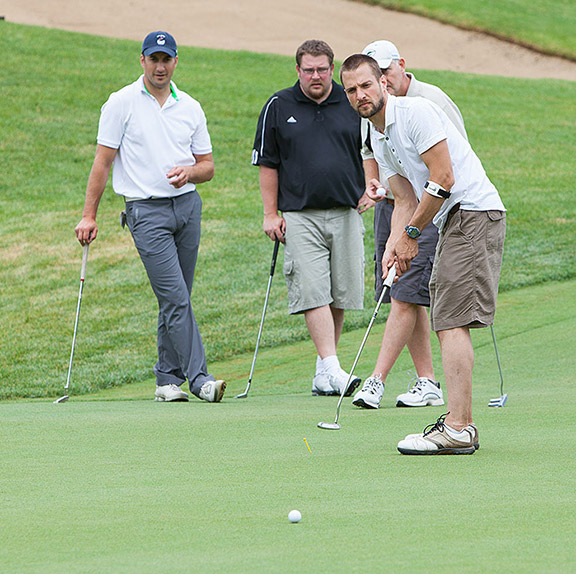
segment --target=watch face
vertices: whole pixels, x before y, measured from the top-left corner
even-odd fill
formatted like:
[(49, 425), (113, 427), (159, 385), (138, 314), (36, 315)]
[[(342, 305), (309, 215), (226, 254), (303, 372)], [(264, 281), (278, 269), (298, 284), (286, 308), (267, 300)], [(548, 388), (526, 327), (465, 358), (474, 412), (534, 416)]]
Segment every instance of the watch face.
[(405, 230), (406, 230), (407, 235), (411, 238), (415, 239), (419, 237), (421, 234), (420, 230), (416, 227), (412, 226), (406, 226)]

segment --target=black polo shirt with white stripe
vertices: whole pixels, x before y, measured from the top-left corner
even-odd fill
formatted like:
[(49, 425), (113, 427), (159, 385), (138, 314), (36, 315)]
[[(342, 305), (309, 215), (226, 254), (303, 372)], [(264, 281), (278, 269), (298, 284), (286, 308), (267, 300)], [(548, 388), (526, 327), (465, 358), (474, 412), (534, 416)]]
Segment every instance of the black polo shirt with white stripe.
[(252, 157), (252, 164), (278, 169), (279, 177), (278, 206), (281, 211), (299, 211), (305, 209), (326, 209), (343, 206), (355, 208), (364, 190), (364, 179), (360, 151), (361, 145), (360, 120), (349, 104), (343, 88), (333, 80), (331, 94), (320, 105), (302, 93), (299, 82), (293, 86), (278, 92), (271, 97), (263, 108), (259, 118)]

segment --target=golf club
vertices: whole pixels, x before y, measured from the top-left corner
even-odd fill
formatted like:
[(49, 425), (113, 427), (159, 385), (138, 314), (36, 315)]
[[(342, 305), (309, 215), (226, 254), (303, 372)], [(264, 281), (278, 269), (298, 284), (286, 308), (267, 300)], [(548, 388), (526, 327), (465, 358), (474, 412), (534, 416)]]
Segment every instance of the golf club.
[(235, 397), (236, 399), (247, 398), (251, 384), (254, 370), (262, 332), (272, 283), (280, 243), (279, 239), (276, 239), (273, 252), (268, 283), (264, 305), (257, 340), (254, 355), (247, 385), (245, 391)]
[(66, 402), (70, 397), (68, 393), (75, 347), (80, 311), (83, 288), (85, 278), (88, 254), (89, 244), (85, 244), (83, 247), (83, 253), (81, 271), (79, 292), (74, 329), (71, 352), (66, 383), (64, 389), (65, 394), (54, 402), (54, 404)]
[(500, 376), (500, 390), (501, 396), (497, 398), (489, 400), (489, 407), (504, 407), (507, 401), (507, 394), (503, 393), (504, 384), (502, 370), (498, 350), (495, 335), (494, 329), (493, 325), (490, 325), (493, 342)]
[(338, 422), (339, 418), (340, 407), (343, 399), (353, 377), (353, 374), (373, 325), (378, 313), (384, 297), (391, 287), (396, 276), (396, 268), (394, 264), (390, 269), (386, 278), (383, 283), (383, 289), (378, 301), (364, 337), (350, 372), (348, 381), (342, 391), (337, 406), (335, 419), (333, 423), (325, 422), (320, 422), (316, 425), (323, 430), (340, 430), (341, 426)]

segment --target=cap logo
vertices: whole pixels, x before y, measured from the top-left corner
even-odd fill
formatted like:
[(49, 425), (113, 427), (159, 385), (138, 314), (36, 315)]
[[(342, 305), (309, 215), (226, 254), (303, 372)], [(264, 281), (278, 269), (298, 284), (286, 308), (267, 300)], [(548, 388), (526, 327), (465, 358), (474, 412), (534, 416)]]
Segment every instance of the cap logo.
[(166, 39), (165, 35), (158, 35), (157, 38), (157, 44), (162, 46), (165, 45), (166, 41)]
[(374, 57), (376, 53), (376, 50), (371, 50), (367, 52), (366, 55), (371, 56), (369, 57)]

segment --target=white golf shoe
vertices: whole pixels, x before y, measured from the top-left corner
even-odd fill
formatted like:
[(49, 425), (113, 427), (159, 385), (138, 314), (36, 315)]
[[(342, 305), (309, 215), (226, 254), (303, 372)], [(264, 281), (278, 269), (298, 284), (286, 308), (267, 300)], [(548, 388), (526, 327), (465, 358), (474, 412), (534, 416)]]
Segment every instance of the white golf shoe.
[(379, 377), (370, 377), (365, 380), (361, 390), (357, 392), (352, 402), (356, 406), (369, 409), (379, 409), (380, 403), (384, 390), (384, 384)]
[(399, 407), (412, 407), (435, 406), (439, 406), (444, 404), (443, 395), (439, 383), (435, 382), (428, 378), (420, 377), (409, 391), (398, 396), (396, 406)]
[[(354, 376), (350, 377), (350, 375), (341, 369), (336, 373), (329, 373), (330, 385), (337, 395), (341, 395), (342, 391), (346, 388), (346, 390), (344, 396), (347, 397), (351, 396), (361, 382), (361, 378)], [(350, 382), (347, 389), (346, 386), (350, 380)]]
[(474, 454), (476, 450), (474, 442), (474, 429), (468, 426), (460, 431), (448, 428), (444, 423), (446, 415), (442, 415), (436, 422), (428, 426), (422, 434), (410, 435), (398, 443), (398, 449), (402, 454), (409, 455), (435, 455), (439, 454), (456, 455), (465, 455)]
[[(471, 423), (467, 426), (471, 429), (473, 437), (473, 443), (475, 450), (479, 450), (479, 436), (477, 426), (473, 423)], [(424, 432), (420, 433), (416, 433), (407, 435), (404, 440), (408, 441), (413, 439), (420, 438), (424, 437)]]
[(199, 398), (208, 402), (220, 402), (222, 399), (226, 388), (226, 384), (224, 380), (217, 380), (215, 381), (209, 381), (203, 384), (199, 394)]
[(331, 378), (329, 374), (325, 371), (321, 371), (316, 373), (313, 379), (312, 394), (316, 396), (332, 396), (337, 394), (335, 390), (331, 387)]
[(189, 401), (188, 394), (182, 390), (178, 385), (174, 384), (167, 385), (157, 385), (155, 393), (155, 401), (162, 402)]

